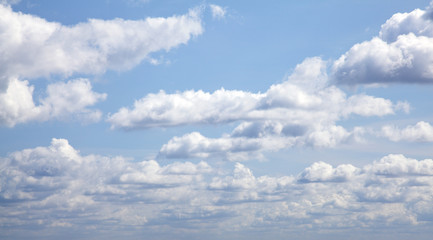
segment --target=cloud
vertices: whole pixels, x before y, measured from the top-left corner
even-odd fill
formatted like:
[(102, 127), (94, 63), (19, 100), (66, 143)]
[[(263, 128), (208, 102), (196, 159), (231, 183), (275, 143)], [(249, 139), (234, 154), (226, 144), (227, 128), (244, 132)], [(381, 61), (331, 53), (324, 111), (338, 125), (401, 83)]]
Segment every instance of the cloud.
[(150, 94), (136, 101), (131, 109), (123, 107), (108, 117), (107, 121), (111, 124), (112, 129), (134, 130), (157, 127), (170, 127), (195, 124), (208, 125), (224, 124), (241, 121), (231, 134), (226, 134), (219, 138), (207, 138), (196, 132), (172, 139), (160, 149), (160, 156), (171, 158), (204, 157), (214, 157), (235, 160), (250, 158), (262, 158), (261, 151), (272, 151), (295, 146), (333, 147), (339, 144), (358, 140), (362, 133), (362, 128), (356, 127), (352, 130), (348, 130), (336, 124), (352, 115), (357, 115), (365, 117), (391, 115), (400, 110), (407, 112), (410, 104), (403, 102), (394, 103), (387, 99), (379, 98), (363, 94), (357, 94), (349, 97), (340, 89), (329, 84), (326, 72), (326, 62), (317, 57), (307, 59), (296, 67), (293, 73), (284, 82), (270, 86), (265, 93), (254, 93), (242, 91), (221, 89), (212, 93), (192, 90), (170, 94), (161, 91), (156, 94)]
[(381, 116), (394, 113), (396, 106), (386, 99), (363, 95), (355, 95), (347, 99), (345, 93), (334, 86), (326, 86), (326, 63), (319, 58), (309, 58), (297, 66), (294, 72), (286, 82), (272, 85), (265, 93), (253, 93), (242, 91), (221, 89), (211, 93), (190, 90), (184, 92), (169, 94), (162, 91), (156, 94), (150, 94), (135, 102), (132, 109), (122, 108), (108, 118), (108, 122), (112, 123), (112, 128), (119, 128), (127, 130), (155, 127), (167, 127), (191, 124), (216, 124), (243, 121), (277, 120), (293, 124), (306, 124), (319, 121), (335, 121), (344, 116), (351, 114), (356, 114), (366, 116)]
[(273, 231), (276, 225), (291, 232), (318, 231), (325, 230), (336, 233), (346, 229), (367, 233), (392, 227), (407, 230), (417, 228), (431, 228), (432, 207), (433, 163), (432, 159), (418, 160), (399, 155), (389, 155), (362, 167), (345, 164), (334, 166), (321, 161), (314, 163), (295, 176), (257, 176), (246, 165), (234, 163), (233, 171), (227, 172), (203, 162), (178, 162), (162, 165), (155, 160), (133, 161), (120, 157), (109, 157), (97, 155), (82, 155), (64, 139), (53, 139), (49, 146), (21, 150), (3, 157), (0, 166), (0, 199), (2, 211), (0, 211), (0, 236), (22, 234), (29, 236), (43, 232), (49, 234), (71, 231), (72, 236), (90, 237), (102, 235), (107, 228), (114, 233), (140, 234), (144, 231), (155, 234), (168, 231), (181, 232), (192, 229), (203, 229), (188, 233), (192, 234), (217, 233), (223, 226), (227, 232), (241, 233), (255, 228), (265, 232)]
[(192, 9), (187, 14), (165, 18), (148, 18), (141, 20), (126, 20), (118, 18), (111, 20), (90, 19), (86, 22), (70, 26), (66, 26), (56, 22), (50, 22), (39, 17), (14, 11), (8, 6), (0, 5), (0, 56), (0, 81), (4, 90), (12, 77), (30, 79), (40, 77), (47, 77), (51, 75), (69, 76), (73, 74), (99, 74), (109, 70), (128, 70), (143, 61), (152, 59), (149, 54), (163, 50), (167, 51), (182, 44), (186, 44), (192, 37), (203, 33), (203, 27), (201, 22), (199, 9)]
[(322, 162), (317, 162), (312, 165), (304, 170), (298, 177), (298, 182), (326, 182), (330, 181), (331, 182), (348, 181), (352, 177), (359, 174), (360, 170), (352, 165), (349, 164), (345, 165), (340, 165), (336, 168), (334, 168), (329, 164)]
[(189, 124), (215, 124), (235, 121), (245, 116), (246, 112), (253, 110), (255, 104), (260, 96), (260, 94), (253, 94), (241, 91), (229, 91), (223, 89), (210, 93), (206, 93), (202, 91), (194, 91), (192, 90), (181, 93), (173, 94), (166, 94), (163, 90), (156, 94), (150, 94), (139, 100), (135, 101), (133, 110), (122, 108), (117, 112), (109, 117), (108, 121), (112, 124), (112, 128), (121, 128), (128, 129), (158, 127), (165, 127)]
[(419, 161), (415, 159), (408, 158), (402, 155), (396, 154), (391, 154), (381, 159), (366, 167), (367, 171), (370, 171), (377, 175), (393, 176), (395, 177), (409, 175), (421, 175), (419, 176), (428, 175), (433, 176), (433, 160), (429, 159), (424, 159), (426, 160)]
[(53, 119), (67, 120), (73, 118), (80, 121), (89, 122), (99, 121), (103, 114), (98, 110), (89, 109), (88, 107), (93, 105), (100, 101), (105, 100), (106, 94), (93, 92), (89, 80), (85, 79), (79, 79), (71, 80), (65, 83), (61, 82), (48, 85), (46, 91), (46, 97), (40, 100), (40, 105), (36, 105), (33, 99), (33, 93), (34, 87), (29, 85), (28, 81), (21, 81), (17, 79), (12, 79), (6, 91), (0, 94), (0, 126), (12, 127), (20, 123), (25, 123), (31, 121), (46, 121)]
[(100, 94), (92, 91), (90, 82), (85, 79), (71, 80), (65, 83), (60, 82), (48, 85), (46, 92), (47, 96), (39, 101), (39, 105), (33, 101), (33, 93), (34, 87), (29, 84), (30, 79), (58, 75), (65, 78), (75, 74), (101, 74), (108, 70), (128, 70), (144, 60), (154, 62), (149, 54), (163, 50), (168, 51), (174, 47), (185, 44), (193, 37), (201, 34), (203, 29), (200, 17), (200, 9), (192, 9), (187, 14), (165, 18), (148, 18), (141, 20), (126, 20), (118, 18), (111, 20), (91, 19), (85, 22), (70, 26), (66, 26), (56, 22), (51, 22), (39, 17), (19, 12), (14, 12), (10, 6), (0, 5), (0, 125), (12, 127), (19, 123), (57, 119), (63, 120), (71, 118), (86, 122), (98, 122), (102, 115), (100, 111), (86, 108), (106, 98), (106, 94)]
[(396, 126), (388, 125), (382, 127), (380, 136), (386, 137), (392, 141), (396, 142), (400, 141), (419, 142), (433, 142), (433, 128), (428, 122), (420, 121), (414, 125), (410, 125), (402, 129), (397, 128)]
[(333, 67), (333, 78), (337, 83), (342, 84), (354, 85), (358, 84), (395, 83), (410, 83), (427, 84), (432, 83), (433, 77), (433, 72), (430, 66), (433, 62), (433, 24), (429, 16), (431, 9), (425, 10), (417, 9), (409, 13), (396, 13), (382, 25), (381, 30), (378, 37), (374, 37), (372, 40), (354, 45), (351, 49), (334, 62)]
[[(339, 126), (329, 126), (318, 129), (314, 129), (306, 131), (298, 126), (282, 126), (278, 123), (275, 123), (281, 127), (274, 129), (267, 129), (260, 123), (244, 122), (233, 131), (232, 135), (224, 135), (219, 138), (209, 138), (204, 136), (197, 132), (188, 133), (180, 137), (174, 137), (161, 147), (158, 157), (163, 158), (202, 158), (223, 159), (231, 161), (243, 161), (255, 159), (261, 160), (266, 159), (262, 152), (272, 152), (292, 147), (300, 147), (305, 146), (319, 148), (325, 148), (334, 147), (340, 144), (359, 141), (363, 133), (363, 129), (357, 128), (350, 132)], [(270, 122), (264, 122), (265, 125)]]
[(260, 153), (263, 149), (270, 150), (277, 150), (289, 147), (294, 145), (296, 139), (278, 137), (258, 138), (233, 137), (211, 138), (205, 137), (197, 132), (193, 132), (180, 137), (174, 137), (167, 143), (162, 146), (159, 152), (159, 157), (168, 158), (210, 158), (225, 159), (233, 161), (256, 159), (262, 159), (263, 157)]
[(212, 16), (215, 19), (223, 19), (225, 17), (226, 13), (226, 9), (220, 6), (213, 4), (211, 4), (209, 5), (211, 10)]

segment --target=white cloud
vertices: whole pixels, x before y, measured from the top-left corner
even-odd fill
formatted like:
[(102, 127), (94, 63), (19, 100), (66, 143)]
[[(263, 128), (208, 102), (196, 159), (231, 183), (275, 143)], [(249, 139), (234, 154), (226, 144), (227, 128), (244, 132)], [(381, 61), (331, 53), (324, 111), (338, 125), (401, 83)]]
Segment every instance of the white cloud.
[(314, 123), (333, 122), (346, 115), (355, 114), (366, 116), (381, 116), (394, 113), (395, 106), (389, 100), (363, 95), (355, 95), (347, 99), (344, 92), (333, 86), (326, 86), (326, 63), (319, 58), (311, 58), (298, 65), (288, 80), (280, 84), (273, 85), (264, 93), (253, 93), (241, 91), (220, 89), (212, 93), (191, 90), (179, 93), (169, 94), (162, 91), (156, 94), (150, 94), (135, 102), (132, 109), (122, 108), (108, 118), (113, 128), (134, 129), (156, 127), (166, 127), (190, 124), (215, 124), (232, 122), (241, 120), (246, 121), (277, 120), (287, 124), (299, 125), (303, 124), (308, 125)]
[(163, 50), (168, 51), (174, 47), (185, 44), (194, 36), (200, 35), (203, 31), (199, 8), (190, 10), (187, 14), (165, 18), (148, 18), (141, 20), (126, 20), (118, 18), (111, 20), (91, 19), (85, 22), (70, 26), (66, 26), (56, 22), (50, 22), (40, 17), (13, 11), (10, 6), (0, 4), (0, 125), (12, 127), (17, 124), (32, 121), (46, 121), (52, 119), (59, 119), (63, 120), (73, 118), (86, 122), (98, 122), (102, 115), (100, 111), (86, 108), (98, 102), (105, 99), (107, 95), (92, 92), (90, 82), (84, 79), (51, 84), (47, 88), (47, 97), (40, 100), (39, 106), (33, 100), (33, 88), (28, 81), (34, 78), (56, 75), (68, 77), (74, 74), (99, 74), (109, 70), (125, 70), (130, 69), (144, 60), (154, 61), (149, 54)]
[(260, 95), (241, 91), (232, 91), (221, 89), (212, 93), (208, 93), (201, 91), (186, 91), (182, 93), (168, 94), (161, 90), (158, 94), (150, 94), (139, 100), (135, 101), (133, 110), (122, 108), (116, 113), (110, 116), (108, 120), (112, 125), (112, 128), (122, 128), (127, 129), (157, 127), (165, 127), (189, 124), (215, 124), (233, 121), (243, 118), (247, 111), (252, 111)]
[(366, 167), (367, 171), (371, 171), (375, 174), (384, 175), (394, 176), (395, 177), (409, 175), (429, 175), (433, 176), (433, 160), (429, 159), (424, 159), (426, 160), (419, 161), (415, 159), (408, 158), (402, 155), (398, 154), (392, 154), (382, 158), (380, 161), (375, 161), (373, 164)]
[(100, 101), (105, 100), (106, 94), (97, 93), (92, 91), (92, 87), (90, 83), (87, 79), (76, 79), (63, 83), (63, 82), (51, 84), (47, 86), (47, 97), (41, 100), (42, 112), (45, 113), (45, 118), (49, 119), (54, 118), (58, 118), (62, 119), (66, 116), (74, 115), (92, 121), (98, 121), (103, 113), (97, 110), (90, 110), (85, 107), (91, 106)]
[(188, 14), (163, 18), (148, 18), (141, 20), (126, 20), (118, 18), (111, 20), (90, 19), (86, 22), (70, 26), (66, 26), (56, 22), (50, 22), (36, 16), (15, 12), (8, 6), (0, 5), (0, 80), (5, 90), (10, 77), (27, 78), (46, 77), (54, 74), (64, 76), (69, 76), (76, 73), (95, 74), (102, 73), (108, 70), (126, 70), (131, 68), (146, 59), (151, 59), (149, 54), (163, 50), (167, 51), (182, 44), (186, 44), (193, 36), (200, 35), (203, 31), (199, 9), (191, 9)]
[(166, 158), (204, 158), (223, 159), (231, 161), (242, 161), (254, 159), (265, 159), (263, 152), (271, 152), (292, 147), (303, 146), (309, 146), (317, 148), (325, 148), (334, 147), (340, 144), (355, 142), (361, 142), (364, 132), (362, 128), (354, 128), (353, 131), (348, 131), (340, 126), (327, 126), (315, 129), (308, 129), (301, 126), (292, 126), (288, 125), (283, 127), (280, 125), (273, 129), (262, 125), (263, 122), (256, 123), (244, 122), (233, 131), (232, 135), (224, 135), (219, 138), (208, 138), (197, 132), (193, 132), (179, 137), (174, 137), (161, 147), (159, 153), (159, 157)]
[(309, 167), (304, 170), (298, 177), (298, 181), (303, 182), (326, 182), (330, 181), (330, 182), (348, 181), (352, 177), (359, 174), (360, 170), (352, 165), (348, 164), (344, 165), (340, 165), (336, 168), (334, 168), (329, 164), (322, 162), (316, 162)]
[(215, 19), (223, 19), (225, 17), (226, 13), (226, 9), (220, 6), (213, 4), (211, 4), (209, 5), (211, 10), (212, 16)]
[(156, 94), (150, 94), (135, 102), (132, 109), (122, 108), (108, 118), (112, 128), (131, 130), (156, 127), (170, 127), (191, 124), (221, 124), (242, 121), (234, 131), (219, 138), (207, 138), (198, 133), (187, 134), (181, 137), (175, 137), (162, 147), (160, 151), (160, 156), (172, 158), (181, 157), (215, 157), (236, 160), (244, 159), (248, 157), (261, 158), (261, 151), (274, 151), (284, 148), (295, 146), (333, 147), (339, 144), (358, 140), (362, 133), (361, 128), (354, 128), (352, 132), (336, 124), (352, 115), (369, 116), (383, 116), (393, 114), (399, 110), (408, 111), (409, 105), (401, 102), (393, 103), (389, 100), (361, 94), (348, 97), (343, 91), (334, 86), (327, 86), (326, 63), (319, 58), (309, 58), (297, 66), (288, 80), (282, 83), (273, 85), (264, 93), (254, 93), (223, 89), (210, 93), (192, 90), (178, 93), (168, 94), (162, 91)]
[(35, 106), (32, 95), (34, 87), (28, 85), (28, 81), (20, 81), (15, 79), (10, 82), (8, 87), (6, 91), (0, 94), (0, 125), (5, 125), (11, 127), (18, 123), (25, 122), (32, 119), (36, 118), (40, 113), (40, 109)]
[(289, 147), (295, 144), (295, 138), (272, 137), (254, 138), (237, 137), (207, 138), (197, 132), (193, 132), (180, 137), (174, 137), (167, 143), (162, 146), (159, 152), (159, 157), (170, 158), (213, 158), (224, 159), (234, 161), (257, 159), (261, 159), (264, 157), (259, 153), (264, 149), (270, 151), (277, 150)]
[(0, 200), (2, 204), (0, 214), (0, 236), (5, 237), (4, 233), (13, 234), (19, 232), (28, 236), (48, 230), (37, 226), (48, 226), (52, 232), (68, 229), (75, 234), (83, 233), (77, 229), (86, 229), (86, 234), (102, 235), (105, 228), (132, 234), (148, 231), (153, 233), (191, 229), (205, 229), (206, 234), (217, 232), (223, 227), (228, 232), (237, 233), (257, 229), (267, 232), (273, 231), (275, 225), (290, 232), (321, 231), (325, 229), (331, 232), (343, 229), (355, 230), (362, 226), (360, 231), (365, 233), (391, 227), (407, 230), (419, 227), (431, 229), (433, 212), (433, 159), (418, 160), (399, 155), (389, 155), (364, 167), (355, 167), (349, 164), (335, 166), (319, 161), (306, 168), (298, 176), (257, 176), (245, 165), (236, 162), (232, 172), (214, 168), (206, 163), (177, 162), (163, 165), (153, 160), (136, 162), (119, 157), (107, 157), (95, 155), (83, 156), (64, 139), (53, 139), (50, 146), (22, 150), (3, 157), (0, 166)]
[(389, 125), (382, 127), (380, 135), (389, 139), (396, 142), (400, 141), (419, 142), (433, 142), (433, 126), (426, 122), (420, 121), (414, 125), (410, 125), (404, 128), (405, 129), (400, 129), (395, 126)]
[(354, 45), (351, 49), (334, 62), (333, 69), (333, 76), (337, 83), (353, 85), (360, 84), (391, 83), (431, 83), (433, 80), (433, 72), (431, 68), (433, 61), (433, 24), (431, 20), (428, 16), (430, 10), (426, 11), (417, 9), (409, 13), (399, 13), (395, 14), (383, 24), (379, 36), (359, 44)]
[(79, 79), (71, 80), (65, 83), (55, 83), (47, 85), (46, 97), (40, 100), (40, 104), (36, 105), (33, 99), (33, 91), (34, 87), (29, 85), (27, 81), (20, 81), (16, 79), (12, 79), (6, 91), (0, 94), (0, 126), (5, 126), (12, 127), (17, 124), (32, 121), (46, 121), (52, 119), (66, 120), (72, 118), (87, 122), (94, 122), (100, 120), (102, 113), (98, 110), (94, 110), (87, 108), (105, 99), (107, 94), (93, 92), (90, 82), (86, 79)]

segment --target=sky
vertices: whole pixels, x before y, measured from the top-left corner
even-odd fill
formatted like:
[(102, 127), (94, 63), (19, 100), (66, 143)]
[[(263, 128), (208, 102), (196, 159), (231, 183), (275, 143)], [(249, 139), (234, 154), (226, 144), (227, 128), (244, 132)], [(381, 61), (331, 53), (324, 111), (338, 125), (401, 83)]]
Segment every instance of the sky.
[(433, 3), (428, 0), (365, 0), (361, 1), (319, 0), (296, 1), (96, 0), (92, 1), (0, 0), (0, 239), (7, 239), (122, 239), (377, 239), (430, 239), (433, 233), (433, 112), (431, 108), (433, 85)]

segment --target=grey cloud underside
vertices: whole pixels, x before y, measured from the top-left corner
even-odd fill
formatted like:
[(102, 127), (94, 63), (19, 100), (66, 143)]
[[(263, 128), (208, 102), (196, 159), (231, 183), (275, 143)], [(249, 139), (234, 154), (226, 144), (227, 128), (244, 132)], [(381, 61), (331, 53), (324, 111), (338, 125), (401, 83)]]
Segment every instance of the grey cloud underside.
[(3, 238), (9, 233), (19, 231), (30, 233), (56, 230), (75, 231), (83, 228), (85, 222), (86, 233), (101, 234), (108, 228), (117, 231), (127, 230), (132, 226), (159, 232), (169, 231), (180, 232), (184, 229), (206, 229), (211, 232), (222, 228), (229, 232), (244, 231), (255, 229), (268, 229), (276, 225), (288, 231), (299, 230), (324, 230), (337, 232), (344, 229), (362, 229), (366, 231), (383, 228), (431, 228), (433, 217), (433, 159), (417, 160), (400, 155), (390, 155), (360, 168), (346, 163), (335, 167), (323, 162), (316, 162), (296, 176), (256, 176), (244, 165), (236, 163), (232, 172), (225, 172), (204, 162), (176, 162), (163, 166), (153, 160), (138, 162), (129, 161), (121, 157), (107, 157), (95, 155), (83, 156), (64, 139), (53, 139), (50, 146), (19, 151), (2, 158), (0, 169), (0, 233)]

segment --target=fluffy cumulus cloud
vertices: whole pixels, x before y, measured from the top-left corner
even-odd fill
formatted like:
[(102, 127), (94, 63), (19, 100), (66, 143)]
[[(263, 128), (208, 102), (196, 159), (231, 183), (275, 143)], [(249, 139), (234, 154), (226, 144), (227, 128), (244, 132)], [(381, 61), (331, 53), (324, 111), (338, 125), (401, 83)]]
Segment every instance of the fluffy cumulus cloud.
[[(433, 213), (433, 163), (431, 159), (419, 160), (408, 158), (402, 155), (389, 155), (362, 167), (345, 164), (335, 166), (317, 161), (296, 176), (257, 176), (245, 165), (236, 162), (232, 171), (227, 172), (203, 162), (178, 162), (162, 165), (153, 160), (133, 161), (120, 157), (108, 157), (96, 155), (82, 155), (64, 139), (53, 139), (50, 146), (21, 150), (3, 157), (0, 166), (0, 234), (2, 238), (19, 233), (23, 238), (44, 232), (47, 238), (52, 234), (69, 232), (74, 237), (102, 236), (108, 228), (112, 238), (116, 238), (115, 234), (141, 234), (144, 230), (148, 234), (162, 234), (168, 231), (177, 233), (185, 239), (211, 233), (217, 234), (222, 227), (229, 233), (240, 233), (258, 229), (265, 232), (273, 231), (275, 225), (287, 232), (327, 232), (361, 231), (366, 234), (383, 226), (390, 227), (431, 229)], [(191, 232), (186, 229), (198, 229)]]
[(394, 83), (433, 83), (433, 72), (431, 66), (433, 63), (433, 24), (432, 11), (431, 7), (426, 10), (417, 9), (409, 13), (396, 13), (382, 25), (379, 35), (371, 40), (354, 45), (351, 49), (334, 62), (333, 69), (333, 76), (337, 83), (353, 85), (359, 84)]
[(124, 70), (129, 69), (146, 59), (154, 62), (149, 54), (163, 50), (167, 51), (174, 47), (185, 44), (194, 36), (200, 35), (203, 31), (200, 15), (200, 9), (190, 10), (187, 14), (165, 18), (148, 18), (141, 20), (129, 20), (119, 19), (107, 20), (91, 19), (85, 22), (70, 26), (66, 26), (56, 22), (50, 22), (36, 16), (13, 11), (10, 5), (15, 1), (7, 1), (8, 4), (0, 4), (0, 125), (11, 127), (19, 123), (35, 120), (44, 121), (50, 119), (66, 119), (72, 117), (86, 121), (96, 121), (100, 119), (102, 112), (95, 110), (90, 110), (86, 107), (105, 99), (106, 95), (93, 92), (89, 81), (83, 79), (51, 84), (46, 89), (47, 97), (42, 99), (39, 105), (33, 101), (33, 94), (34, 87), (29, 84), (30, 79), (54, 75), (68, 77), (74, 74), (98, 74), (110, 70)]
[(129, 130), (157, 127), (170, 127), (191, 124), (220, 124), (241, 121), (231, 134), (226, 134), (220, 138), (214, 139), (207, 138), (198, 133), (193, 133), (174, 138), (161, 148), (160, 156), (169, 157), (198, 157), (223, 156), (229, 159), (239, 159), (254, 155), (261, 158), (260, 151), (265, 150), (273, 151), (293, 146), (333, 147), (340, 143), (356, 140), (362, 135), (362, 128), (347, 130), (336, 123), (353, 115), (365, 117), (390, 115), (400, 110), (408, 111), (409, 105), (403, 102), (394, 103), (389, 100), (362, 94), (348, 96), (341, 89), (328, 84), (328, 77), (326, 73), (326, 62), (317, 57), (307, 59), (296, 67), (292, 75), (284, 82), (272, 85), (265, 93), (258, 93), (221, 89), (211, 93), (200, 91), (188, 91), (169, 94), (162, 91), (156, 94), (149, 94), (135, 102), (133, 108), (122, 108), (107, 118), (113, 128)]
[(193, 36), (197, 36), (203, 32), (200, 16), (200, 10), (195, 9), (184, 15), (162, 18), (148, 18), (141, 20), (129, 20), (119, 19), (107, 20), (91, 19), (85, 22), (70, 26), (66, 26), (56, 22), (50, 22), (36, 16), (15, 12), (9, 7), (0, 5), (0, 67), (0, 76), (2, 76), (2, 82), (7, 81), (9, 77), (31, 78), (48, 76), (54, 74), (68, 76), (75, 73), (84, 73), (91, 74), (102, 73), (108, 69), (117, 70), (124, 70), (129, 69), (145, 59), (150, 59), (150, 53), (162, 50), (168, 50), (181, 44), (187, 43)]
[(17, 79), (13, 79), (5, 92), (0, 93), (0, 126), (5, 126), (12, 127), (20, 123), (24, 123), (30, 121), (46, 121), (52, 119), (74, 119), (86, 122), (91, 122), (98, 121), (103, 114), (98, 110), (87, 108), (106, 98), (106, 94), (98, 93), (93, 91), (89, 80), (85, 79), (79, 79), (71, 80), (65, 83), (63, 82), (48, 84), (45, 98), (41, 99), (39, 104), (35, 104), (33, 97), (33, 93), (34, 87), (29, 85), (28, 81), (21, 81)]
[(426, 122), (420, 121), (414, 125), (410, 125), (402, 129), (392, 125), (383, 126), (379, 135), (387, 138), (391, 140), (396, 142), (400, 141), (419, 142), (433, 142), (433, 126)]
[(214, 124), (231, 122), (242, 118), (246, 118), (245, 114), (253, 110), (261, 94), (256, 94), (240, 91), (233, 91), (221, 89), (212, 93), (208, 93), (201, 91), (189, 91), (173, 94), (168, 94), (162, 91), (156, 94), (150, 94), (139, 100), (135, 101), (133, 110), (122, 108), (117, 112), (109, 117), (108, 121), (112, 124), (112, 128), (134, 129), (139, 128), (162, 127), (178, 126), (188, 124)]

